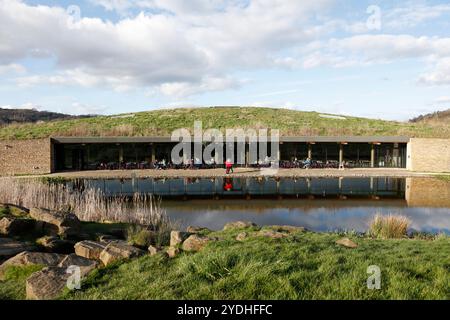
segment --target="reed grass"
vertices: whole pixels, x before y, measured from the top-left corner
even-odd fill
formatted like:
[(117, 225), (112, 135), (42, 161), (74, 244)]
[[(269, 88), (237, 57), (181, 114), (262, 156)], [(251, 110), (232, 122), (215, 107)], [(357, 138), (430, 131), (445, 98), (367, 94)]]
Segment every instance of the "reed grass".
[(98, 222), (117, 222), (144, 225), (149, 226), (154, 230), (163, 230), (171, 228), (171, 222), (166, 213), (161, 207), (161, 200), (150, 194), (145, 194), (135, 193), (132, 197), (122, 196), (108, 197), (100, 189), (89, 187), (89, 184), (83, 180), (79, 180), (72, 183), (61, 183), (47, 182), (36, 179), (26, 179), (22, 180), (11, 178), (2, 178), (0, 181), (0, 203), (11, 204), (28, 208), (37, 207), (66, 212), (73, 212), (81, 221)]
[(384, 216), (380, 214), (376, 214), (370, 223), (369, 234), (376, 238), (387, 239), (391, 239), (402, 238), (407, 236), (407, 231), (411, 222), (407, 217), (398, 215), (390, 215)]

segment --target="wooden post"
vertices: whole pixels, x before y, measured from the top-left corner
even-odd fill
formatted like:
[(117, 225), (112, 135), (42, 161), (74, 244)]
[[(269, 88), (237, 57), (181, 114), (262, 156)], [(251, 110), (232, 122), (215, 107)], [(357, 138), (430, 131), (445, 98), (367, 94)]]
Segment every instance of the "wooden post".
[(123, 160), (124, 159), (123, 154), (123, 147), (122, 143), (119, 147), (119, 162), (120, 164)]
[(312, 144), (310, 143), (308, 143), (308, 158), (312, 159)]
[(343, 151), (343, 146), (342, 142), (339, 146), (339, 166), (342, 167), (343, 165), (344, 158)]
[(371, 167), (374, 168), (375, 166), (375, 150), (373, 142), (371, 145)]
[(151, 158), (151, 163), (154, 163), (156, 158), (156, 151), (155, 153), (156, 149), (155, 151), (156, 148), (154, 143), (151, 143), (151, 155), (150, 160)]
[(249, 157), (249, 153), (250, 145), (248, 144), (246, 144), (245, 147), (246, 148), (245, 153), (245, 166), (248, 167), (249, 165), (250, 158)]

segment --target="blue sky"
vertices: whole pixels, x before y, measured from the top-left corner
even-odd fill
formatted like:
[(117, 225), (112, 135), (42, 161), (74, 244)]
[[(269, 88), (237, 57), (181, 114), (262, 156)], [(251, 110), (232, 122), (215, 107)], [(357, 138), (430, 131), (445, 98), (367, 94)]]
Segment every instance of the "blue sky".
[(32, 108), (75, 114), (91, 113), (108, 114), (187, 106), (235, 105), (266, 106), (398, 120), (406, 120), (419, 114), (450, 108), (450, 4), (446, 1), (344, 1), (323, 0), (309, 1), (273, 0), (86, 0), (80, 1), (0, 0), (0, 108)]

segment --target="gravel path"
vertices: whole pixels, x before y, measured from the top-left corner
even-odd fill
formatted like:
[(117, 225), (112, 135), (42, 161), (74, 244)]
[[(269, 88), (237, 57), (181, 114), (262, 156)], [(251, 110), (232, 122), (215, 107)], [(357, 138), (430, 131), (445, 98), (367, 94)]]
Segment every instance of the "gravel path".
[(280, 169), (276, 171), (247, 168), (236, 168), (234, 173), (227, 175), (224, 169), (179, 170), (116, 170), (67, 172), (44, 175), (47, 177), (84, 178), (129, 178), (136, 177), (143, 178), (147, 177), (158, 178), (173, 178), (196, 177), (203, 177), (207, 178), (216, 177), (255, 177), (263, 175), (268, 175), (280, 177), (374, 177), (378, 176), (401, 177), (430, 177), (435, 175), (431, 173), (412, 172), (405, 169), (379, 168), (351, 169), (340, 170), (336, 169)]

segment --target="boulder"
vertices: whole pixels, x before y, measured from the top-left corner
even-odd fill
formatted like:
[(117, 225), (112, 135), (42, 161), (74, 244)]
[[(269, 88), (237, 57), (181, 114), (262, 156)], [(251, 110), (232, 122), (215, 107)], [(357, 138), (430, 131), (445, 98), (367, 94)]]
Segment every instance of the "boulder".
[(160, 252), (162, 252), (162, 248), (160, 247), (155, 246), (151, 245), (148, 247), (148, 251), (151, 256), (153, 256), (159, 253)]
[(70, 254), (65, 257), (58, 265), (58, 267), (63, 268), (68, 268), (71, 266), (76, 266), (80, 267), (81, 275), (83, 277), (85, 276), (95, 269), (99, 264), (97, 261), (92, 260), (79, 256), (75, 254)]
[(196, 252), (200, 250), (207, 245), (210, 241), (215, 240), (209, 237), (201, 236), (200, 236), (196, 234), (190, 236), (184, 241), (182, 245), (182, 249), (185, 251), (191, 251)]
[(288, 235), (285, 233), (280, 232), (269, 229), (265, 229), (258, 232), (257, 235), (258, 236), (275, 239), (279, 239), (287, 237)]
[(9, 258), (18, 254), (24, 251), (31, 251), (35, 249), (36, 248), (32, 245), (27, 243), (21, 242), (6, 238), (0, 238), (0, 260), (3, 260)]
[(248, 233), (246, 232), (242, 232), (240, 233), (236, 236), (236, 240), (239, 241), (243, 241), (248, 237)]
[(80, 222), (76, 215), (72, 213), (68, 213), (51, 210), (40, 208), (32, 208), (30, 211), (30, 216), (43, 224), (42, 227), (47, 231), (54, 235), (69, 236), (77, 235), (80, 230)]
[(103, 243), (107, 243), (106, 244), (112, 241), (114, 241), (118, 240), (118, 239), (111, 235), (98, 235), (98, 240)]
[(39, 245), (43, 247), (46, 252), (62, 253), (66, 254), (71, 253), (74, 251), (74, 243), (70, 241), (60, 239), (59, 237), (53, 236), (46, 236), (41, 238), (40, 238), (36, 241)]
[(191, 234), (187, 232), (176, 231), (172, 231), (170, 235), (170, 245), (171, 247), (175, 247), (181, 245)]
[(236, 222), (231, 222), (226, 224), (223, 229), (223, 230), (238, 229), (253, 227), (254, 227), (257, 225), (252, 222), (248, 221), (234, 221)]
[(105, 249), (107, 245), (106, 243), (98, 242), (87, 240), (79, 242), (74, 245), (75, 251), (75, 253), (79, 256), (89, 259), (100, 260), (100, 256), (101, 252)]
[(70, 274), (66, 272), (66, 268), (54, 267), (47, 267), (40, 271), (33, 273), (26, 281), (26, 298), (33, 300), (49, 300), (57, 298), (63, 291), (67, 284)]
[(21, 219), (13, 217), (5, 217), (0, 220), (0, 234), (8, 236), (13, 236), (22, 234), (32, 232), (35, 227), (35, 221), (31, 219)]
[(56, 266), (66, 257), (65, 255), (50, 253), (33, 252), (29, 252), (25, 251), (25, 252), (20, 253), (4, 262), (0, 267), (0, 279), (4, 279), (4, 273), (7, 267), (12, 266), (42, 265), (43, 266)]
[(343, 238), (336, 241), (336, 244), (349, 248), (356, 248), (358, 245), (354, 242), (352, 241), (348, 238)]
[(194, 234), (204, 232), (211, 232), (211, 230), (205, 227), (192, 226), (188, 226), (187, 228), (187, 232), (191, 234)]
[(172, 258), (176, 257), (180, 252), (179, 248), (177, 247), (169, 247), (166, 252), (169, 257)]
[(112, 242), (108, 244), (104, 250), (100, 253), (100, 259), (103, 263), (106, 266), (114, 262), (119, 260), (128, 259), (140, 256), (144, 254), (144, 251), (129, 245), (125, 242), (119, 241), (117, 242)]

